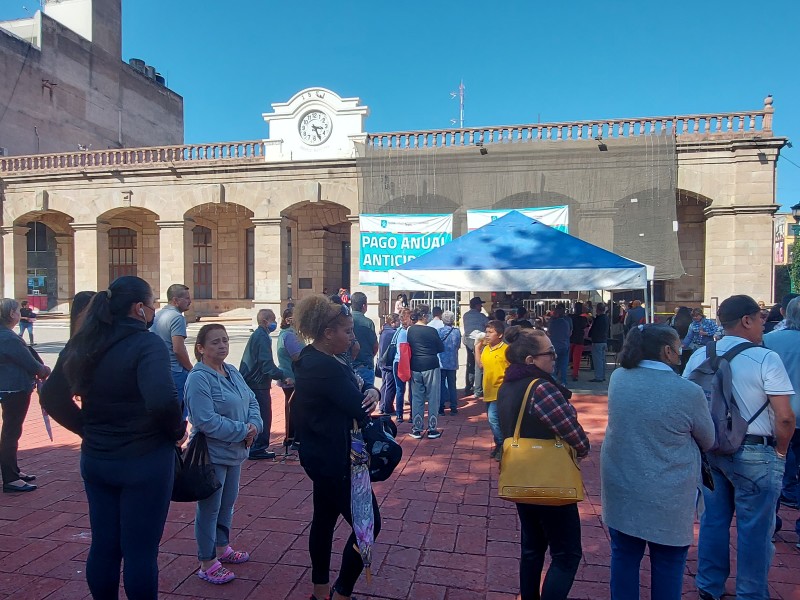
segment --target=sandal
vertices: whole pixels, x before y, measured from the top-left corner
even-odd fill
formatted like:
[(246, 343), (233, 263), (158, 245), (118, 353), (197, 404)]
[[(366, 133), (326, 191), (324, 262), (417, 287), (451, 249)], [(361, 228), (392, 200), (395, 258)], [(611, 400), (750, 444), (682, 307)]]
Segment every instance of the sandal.
[(248, 552), (244, 551), (234, 551), (231, 546), (228, 546), (226, 550), (222, 555), (217, 558), (220, 563), (239, 564), (247, 562), (250, 557)]
[(197, 572), (198, 577), (213, 584), (224, 584), (229, 582), (235, 578), (235, 574), (221, 565), (220, 561), (216, 561), (211, 567), (204, 571), (202, 568)]

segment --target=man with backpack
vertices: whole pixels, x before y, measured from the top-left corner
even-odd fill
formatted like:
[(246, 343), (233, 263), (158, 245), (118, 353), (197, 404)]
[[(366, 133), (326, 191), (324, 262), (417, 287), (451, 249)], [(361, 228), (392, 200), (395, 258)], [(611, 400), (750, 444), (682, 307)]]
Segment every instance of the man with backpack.
[(736, 596), (738, 600), (769, 600), (767, 575), (774, 551), (772, 540), (775, 523), (775, 509), (780, 493), (787, 449), (795, 427), (795, 419), (790, 404), (790, 397), (794, 392), (786, 370), (778, 354), (762, 347), (763, 325), (758, 304), (748, 295), (735, 295), (720, 303), (717, 315), (726, 332), (725, 337), (697, 350), (688, 361), (684, 377), (699, 383), (706, 393), (716, 430), (715, 446), (708, 455), (714, 486), (713, 490), (703, 489), (705, 508), (700, 524), (696, 583), (700, 600), (715, 600), (722, 596), (730, 570), (730, 526), (735, 511), (737, 521), (737, 563)]

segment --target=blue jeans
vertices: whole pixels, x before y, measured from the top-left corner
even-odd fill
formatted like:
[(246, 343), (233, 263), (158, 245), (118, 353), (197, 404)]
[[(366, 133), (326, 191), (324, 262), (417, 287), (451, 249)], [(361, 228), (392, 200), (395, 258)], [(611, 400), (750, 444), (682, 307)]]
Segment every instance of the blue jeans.
[(445, 369), (441, 369), (440, 413), (443, 413), (449, 400), (450, 409), (453, 412), (457, 411), (456, 370)]
[(208, 498), (197, 502), (195, 524), (194, 530), (198, 548), (198, 560), (207, 561), (216, 557), (216, 548), (229, 546), (230, 539), (230, 531), (235, 501), (238, 497), (241, 465), (231, 466), (214, 464), (215, 475), (223, 486)]
[(689, 546), (671, 546), (658, 544), (626, 534), (609, 527), (612, 552), (610, 586), (612, 600), (639, 600), (640, 565), (646, 546), (649, 546), (651, 569), (651, 600), (681, 600), (683, 578)]
[(185, 403), (185, 385), (190, 371), (184, 369), (179, 372), (172, 371), (172, 377), (176, 388), (178, 399), (182, 407), (183, 418), (186, 419), (188, 416), (188, 408)]
[(374, 386), (375, 378), (375, 372), (373, 366), (361, 365), (354, 365), (354, 369), (357, 373), (363, 380), (367, 386)]
[(395, 407), (396, 385), (394, 375), (391, 368), (381, 367), (382, 381), (381, 391), (380, 410), (382, 413), (391, 414), (395, 412)]
[(23, 339), (23, 335), (26, 330), (28, 331), (29, 343), (33, 344), (34, 337), (33, 336), (33, 323), (20, 321), (19, 324), (19, 337)]
[(706, 510), (701, 518), (698, 548), (698, 570), (696, 580), (697, 587), (715, 597), (722, 596), (730, 570), (730, 525), (735, 511), (737, 519), (737, 567), (736, 594), (737, 600), (769, 600), (767, 576), (774, 551), (772, 540), (775, 523), (775, 507), (778, 500), (786, 462), (776, 456), (775, 449), (764, 445), (747, 445), (741, 447), (735, 454), (727, 456), (708, 454), (715, 486), (714, 492), (703, 487)]
[(607, 344), (605, 343), (592, 343), (591, 349), (592, 357), (595, 373), (595, 379), (605, 379), (605, 364)]
[(557, 354), (555, 363), (554, 378), (565, 387), (567, 386), (567, 376), (569, 360), (569, 345), (561, 347), (554, 347)]
[(399, 363), (394, 361), (393, 366), (393, 372), (395, 383), (395, 409), (397, 418), (402, 420), (404, 413), (404, 406), (406, 402), (406, 391), (408, 382), (401, 380), (398, 375), (398, 369)]
[(502, 432), (501, 432), (497, 402), (486, 402), (487, 417), (495, 444), (501, 446), (503, 442)]
[(175, 451), (172, 444), (167, 443), (152, 452), (132, 458), (106, 459), (81, 454), (80, 465), (88, 502), (92, 539), (86, 566), (86, 579), (93, 598), (118, 598), (119, 592), (120, 566), (122, 562), (124, 585), (127, 598), (139, 600), (158, 600), (158, 549), (169, 507), (175, 466)]

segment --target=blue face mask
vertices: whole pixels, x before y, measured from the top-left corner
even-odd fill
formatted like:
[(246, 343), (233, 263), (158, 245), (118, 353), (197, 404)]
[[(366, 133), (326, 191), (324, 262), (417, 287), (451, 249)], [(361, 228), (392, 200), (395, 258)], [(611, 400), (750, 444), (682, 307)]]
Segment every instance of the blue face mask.
[(274, 332), (275, 331), (277, 327), (277, 323), (276, 322), (272, 322), (267, 326), (267, 330), (270, 332)]

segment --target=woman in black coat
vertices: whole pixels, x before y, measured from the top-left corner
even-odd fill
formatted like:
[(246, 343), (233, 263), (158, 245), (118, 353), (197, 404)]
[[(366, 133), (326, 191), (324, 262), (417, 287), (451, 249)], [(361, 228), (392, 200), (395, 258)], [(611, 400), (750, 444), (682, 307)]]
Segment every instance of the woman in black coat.
[[(338, 600), (350, 598), (353, 588), (363, 569), (363, 561), (355, 545), (355, 535), (351, 534), (343, 549), (340, 573), (333, 587), (329, 588), (329, 570), (334, 529), (340, 514), (352, 527), (350, 467), (350, 434), (354, 421), (364, 425), (381, 397), (374, 387), (366, 387), (356, 376), (341, 354), (346, 353), (354, 338), (352, 318), (349, 307), (332, 302), (322, 294), (303, 298), (294, 309), (294, 323), (299, 334), (312, 342), (301, 351), (298, 361), (294, 364), (295, 394), (292, 407), (297, 436), (300, 441), (300, 462), (313, 483), (313, 516), (309, 536), (309, 548), (312, 566), (313, 600), (328, 598)], [(377, 502), (373, 493), (374, 532), (376, 537), (380, 529), (380, 515)]]
[[(82, 437), (80, 467), (88, 500), (92, 539), (86, 566), (87, 583), (94, 599), (119, 598), (120, 567), (123, 562), (124, 587), (129, 600), (158, 600), (158, 549), (169, 507), (175, 466), (175, 444), (184, 441), (186, 425), (169, 368), (169, 359), (165, 343), (148, 331), (155, 313), (153, 293), (149, 285), (139, 277), (125, 276), (117, 279), (105, 290), (94, 295), (83, 316), (83, 321), (60, 355), (53, 372), (42, 390), (41, 404), (57, 422)], [(73, 398), (77, 395), (82, 399), (79, 405)]]

